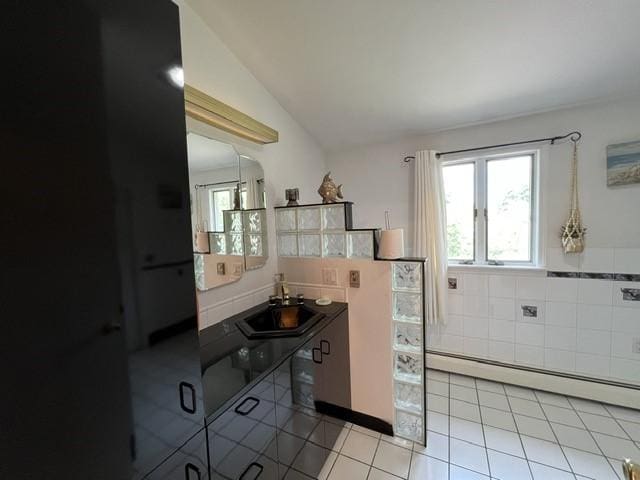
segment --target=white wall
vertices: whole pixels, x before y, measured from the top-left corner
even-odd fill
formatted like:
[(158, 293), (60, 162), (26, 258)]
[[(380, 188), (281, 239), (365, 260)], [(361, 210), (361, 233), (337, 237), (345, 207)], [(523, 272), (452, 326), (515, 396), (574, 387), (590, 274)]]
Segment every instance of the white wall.
[[(326, 162), (336, 182), (344, 184), (343, 190), (346, 199), (356, 202), (354, 216), (357, 228), (383, 226), (385, 208), (391, 210), (393, 225), (406, 228), (405, 236), (409, 248), (412, 237), (411, 221), (412, 216), (413, 164), (403, 164), (402, 158), (421, 149), (453, 150), (558, 135), (578, 130), (584, 133), (579, 148), (581, 203), (583, 219), (588, 228), (587, 247), (640, 247), (640, 185), (612, 188), (606, 187), (606, 161), (605, 148), (609, 144), (640, 139), (640, 98), (595, 105), (586, 106), (442, 132), (430, 135), (416, 136), (390, 143), (369, 145), (351, 150), (330, 153)], [(546, 173), (541, 196), (547, 207), (546, 234), (547, 246), (559, 247), (559, 227), (564, 222), (569, 203), (569, 176), (571, 152), (570, 143), (544, 148), (548, 156), (542, 159)]]
[[(275, 229), (272, 206), (284, 204), (284, 189), (292, 187), (299, 187), (302, 202), (316, 201), (316, 190), (325, 172), (325, 155), (313, 138), (293, 119), (227, 48), (218, 37), (201, 19), (185, 0), (175, 0), (180, 9), (183, 66), (187, 83), (224, 102), (279, 131), (280, 139), (276, 144), (259, 146), (244, 142), (219, 132), (213, 134), (217, 139), (234, 143), (240, 152), (248, 154), (262, 165), (265, 173), (265, 184), (268, 200), (270, 240), (275, 238)], [(245, 298), (263, 298), (265, 288), (272, 284), (273, 275), (277, 269), (275, 241), (270, 242), (270, 257), (265, 267), (245, 274), (239, 282), (199, 294), (199, 306), (201, 311), (218, 304), (236, 303), (239, 309), (246, 304)], [(204, 318), (203, 322), (210, 323), (213, 319)]]
[[(579, 171), (583, 219), (588, 228), (585, 254), (565, 257), (560, 247), (559, 228), (568, 212), (571, 143), (541, 148), (542, 169), (541, 198), (547, 216), (543, 220), (546, 269), (558, 271), (640, 274), (640, 185), (612, 188), (606, 186), (606, 145), (640, 139), (640, 98), (569, 109), (405, 139), (397, 142), (373, 145), (329, 154), (328, 166), (337, 182), (344, 183), (345, 198), (354, 202), (354, 222), (356, 227), (382, 226), (384, 209), (391, 210), (393, 225), (406, 228), (407, 248), (412, 244), (412, 222), (413, 164), (403, 164), (402, 159), (420, 149), (453, 150), (558, 135), (578, 130), (584, 134), (579, 146)], [(623, 300), (620, 288), (640, 288), (640, 283), (577, 278), (546, 278), (546, 272), (516, 271), (497, 267), (493, 270), (457, 267), (449, 269), (449, 276), (458, 276), (460, 289), (449, 291), (449, 323), (443, 327), (429, 329), (428, 348), (479, 358), (636, 384), (640, 384), (640, 354), (633, 352), (633, 342), (640, 338), (640, 302)], [(541, 314), (535, 320), (521, 316), (522, 305), (537, 305)]]

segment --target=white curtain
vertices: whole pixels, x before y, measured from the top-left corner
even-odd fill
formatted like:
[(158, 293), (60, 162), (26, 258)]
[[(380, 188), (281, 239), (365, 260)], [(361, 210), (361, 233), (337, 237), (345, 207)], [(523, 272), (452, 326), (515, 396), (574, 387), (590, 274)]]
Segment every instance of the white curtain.
[(247, 179), (246, 190), (247, 204), (245, 208), (249, 209), (260, 208), (260, 203), (258, 199), (258, 193), (259, 191), (256, 178), (252, 176)]
[(428, 324), (446, 324), (447, 280), (447, 250), (445, 198), (441, 163), (437, 157), (437, 151), (424, 150), (416, 152), (415, 159), (414, 196), (414, 255), (418, 257), (426, 257), (428, 261), (426, 269), (426, 316)]

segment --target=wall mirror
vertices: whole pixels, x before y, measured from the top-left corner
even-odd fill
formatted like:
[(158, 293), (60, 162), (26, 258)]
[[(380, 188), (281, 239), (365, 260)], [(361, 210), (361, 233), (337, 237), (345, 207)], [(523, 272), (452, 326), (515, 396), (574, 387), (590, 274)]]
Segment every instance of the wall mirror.
[(263, 168), (257, 161), (245, 155), (239, 155), (233, 145), (189, 131), (187, 138), (195, 269), (197, 289), (207, 290), (237, 281), (245, 271), (263, 267), (268, 257), (268, 244), (266, 222), (266, 200)]

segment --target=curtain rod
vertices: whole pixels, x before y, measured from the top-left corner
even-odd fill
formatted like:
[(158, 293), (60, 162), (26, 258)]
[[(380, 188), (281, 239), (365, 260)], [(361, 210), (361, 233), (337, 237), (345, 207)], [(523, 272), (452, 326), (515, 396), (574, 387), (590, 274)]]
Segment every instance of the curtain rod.
[[(440, 152), (435, 155), (439, 158), (443, 155), (447, 155), (461, 153), (484, 150), (504, 147), (535, 143), (550, 142), (551, 145), (554, 145), (556, 141), (569, 138), (574, 142), (580, 141), (582, 134), (578, 131), (574, 131), (565, 135), (536, 139), (522, 141), (510, 143), (485, 146), (465, 149), (444, 152)], [(407, 163), (415, 159), (415, 156), (407, 156), (402, 160)]]
[[(194, 185), (195, 189), (204, 188), (212, 186), (223, 185), (237, 185), (237, 183), (245, 184), (247, 183), (246, 181), (238, 182), (234, 180), (230, 180), (232, 181), (222, 182), (213, 183), (201, 184), (196, 184)], [(256, 179), (256, 183), (260, 183), (264, 182), (264, 179), (260, 178)]]

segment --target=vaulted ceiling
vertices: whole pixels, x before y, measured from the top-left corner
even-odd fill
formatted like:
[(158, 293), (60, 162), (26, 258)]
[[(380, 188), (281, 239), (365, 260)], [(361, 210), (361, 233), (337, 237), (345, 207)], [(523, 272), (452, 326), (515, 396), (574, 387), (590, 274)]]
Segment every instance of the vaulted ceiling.
[(187, 0), (235, 54), (282, 104), (327, 150), (510, 117), (614, 97), (640, 93), (640, 0), (190, 0)]

